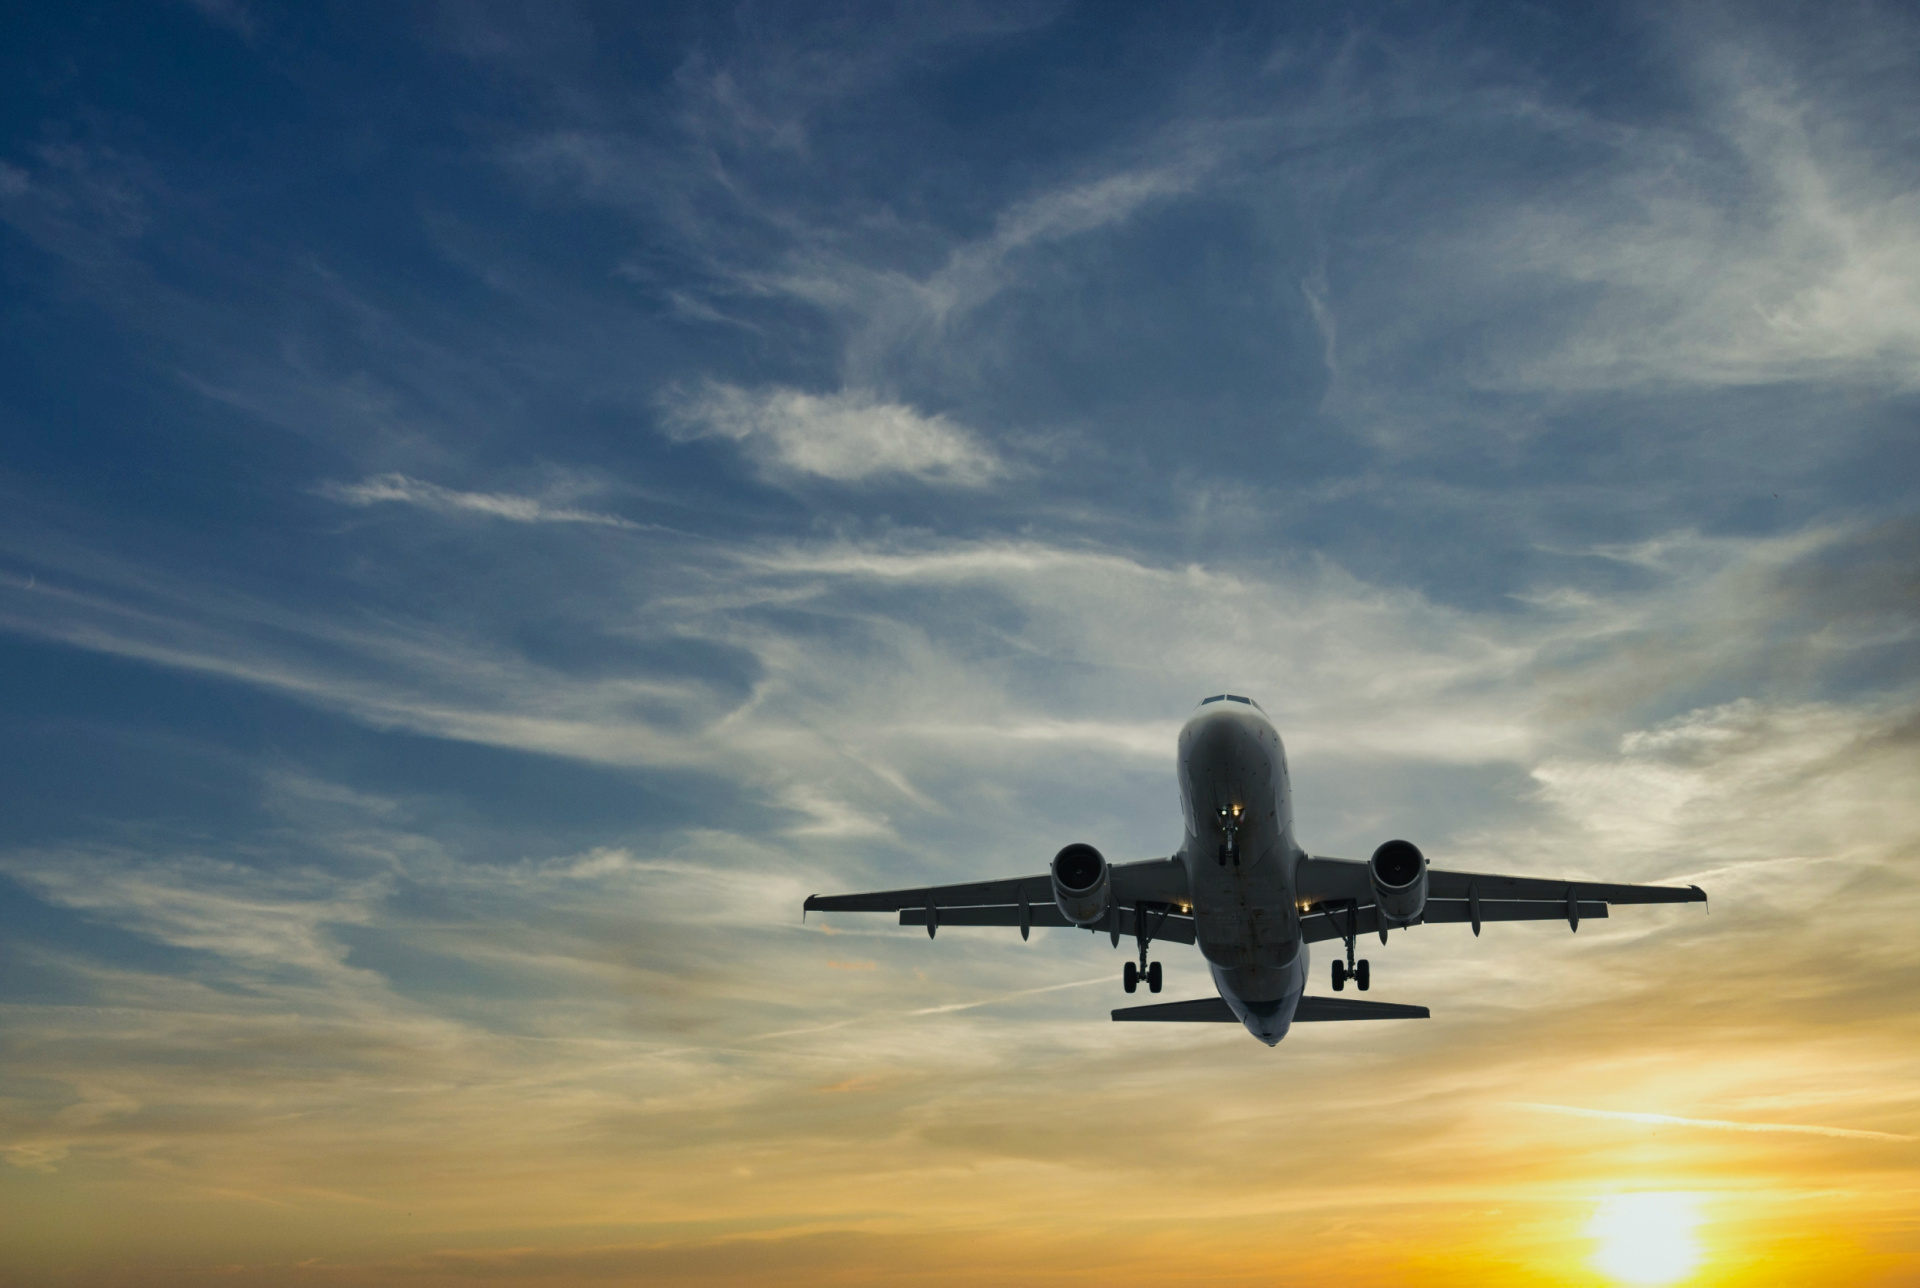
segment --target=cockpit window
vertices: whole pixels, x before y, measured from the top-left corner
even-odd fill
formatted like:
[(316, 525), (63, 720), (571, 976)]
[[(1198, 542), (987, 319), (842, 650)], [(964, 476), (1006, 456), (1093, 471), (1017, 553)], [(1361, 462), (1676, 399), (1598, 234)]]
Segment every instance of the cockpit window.
[(1250, 705), (1252, 704), (1249, 698), (1239, 695), (1228, 694), (1223, 696), (1228, 700)]
[(1205, 705), (1224, 700), (1228, 695), (1223, 694), (1209, 697), (1203, 699), (1200, 705)]

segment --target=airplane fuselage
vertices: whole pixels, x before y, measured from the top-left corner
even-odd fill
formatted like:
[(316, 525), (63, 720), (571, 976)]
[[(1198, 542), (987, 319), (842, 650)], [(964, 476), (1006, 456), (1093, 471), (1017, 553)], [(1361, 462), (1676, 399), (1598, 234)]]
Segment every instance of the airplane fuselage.
[(1017, 925), (1024, 940), (1036, 925), (1061, 925), (1137, 940), (1140, 958), (1120, 971), (1124, 990), (1160, 990), (1163, 969), (1145, 956), (1154, 937), (1196, 944), (1208, 964), (1217, 996), (1117, 1008), (1113, 1018), (1146, 1023), (1225, 1023), (1235, 1020), (1270, 1047), (1298, 1022), (1428, 1018), (1425, 1005), (1306, 995), (1309, 941), (1342, 941), (1347, 961), (1332, 964), (1332, 990), (1339, 993), (1350, 978), (1365, 993), (1370, 968), (1353, 954), (1357, 938), (1411, 925), (1470, 925), (1478, 936), (1481, 921), (1564, 921), (1576, 932), (1583, 918), (1605, 918), (1610, 904), (1704, 904), (1708, 895), (1696, 885), (1655, 885), (1433, 868), (1412, 841), (1385, 841), (1364, 861), (1307, 854), (1294, 839), (1294, 805), (1281, 738), (1258, 703), (1232, 692), (1205, 699), (1181, 731), (1177, 769), (1186, 834), (1176, 855), (1111, 865), (1088, 843), (1067, 844), (1038, 875), (856, 894), (808, 894), (800, 912), (896, 912), (902, 925), (923, 925), (930, 940), (942, 925)]
[(1705, 903), (1701, 887), (1490, 873), (1431, 867), (1419, 848), (1403, 838), (1385, 841), (1364, 861), (1306, 854), (1295, 841), (1288, 770), (1282, 741), (1260, 706), (1242, 695), (1222, 694), (1205, 699), (1178, 735), (1177, 776), (1184, 816), (1184, 839), (1176, 855), (1113, 865), (1083, 841), (1064, 846), (1041, 875), (806, 898), (801, 911), (897, 913), (901, 925), (924, 927), (931, 938), (941, 925), (1018, 927), (1024, 941), (1036, 925), (1067, 926), (1137, 939), (1139, 962), (1126, 962), (1121, 982), (1129, 994), (1144, 980), (1155, 994), (1162, 986), (1161, 963), (1147, 961), (1154, 936), (1197, 944), (1210, 968), (1218, 996), (1114, 1009), (1115, 1022), (1238, 1022), (1269, 1047), (1279, 1043), (1294, 1023), (1429, 1018), (1426, 1006), (1305, 995), (1310, 940), (1341, 940), (1347, 960), (1333, 962), (1332, 989), (1339, 993), (1349, 978), (1367, 992), (1370, 964), (1354, 957), (1359, 936), (1427, 923), (1469, 925), (1477, 937), (1483, 923), (1564, 921), (1575, 932), (1584, 918), (1606, 918), (1611, 904)]
[(1287, 1034), (1304, 991), (1309, 961), (1295, 898), (1295, 869), (1303, 854), (1293, 837), (1290, 787), (1283, 745), (1271, 722), (1248, 699), (1228, 695), (1207, 700), (1179, 733), (1177, 766), (1186, 829), (1179, 857), (1187, 873), (1197, 940), (1221, 996), (1250, 1032), (1270, 1046)]

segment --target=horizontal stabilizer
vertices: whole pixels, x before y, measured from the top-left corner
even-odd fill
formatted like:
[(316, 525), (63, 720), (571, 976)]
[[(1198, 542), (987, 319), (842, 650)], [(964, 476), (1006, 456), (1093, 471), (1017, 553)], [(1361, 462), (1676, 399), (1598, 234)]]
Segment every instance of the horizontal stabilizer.
[[(1427, 1007), (1320, 996), (1301, 997), (1293, 1019), (1295, 1023), (1332, 1021), (1431, 1018)], [(1113, 1021), (1168, 1022), (1239, 1022), (1225, 999), (1216, 997), (1116, 1009), (1111, 1012)]]
[(1431, 1018), (1428, 1007), (1321, 996), (1307, 996), (1302, 998), (1294, 1017), (1294, 1022)]
[(1235, 1016), (1224, 999), (1216, 995), (1208, 998), (1115, 1009), (1111, 1014), (1114, 1021), (1186, 1022), (1215, 1022), (1238, 1023), (1240, 1018)]

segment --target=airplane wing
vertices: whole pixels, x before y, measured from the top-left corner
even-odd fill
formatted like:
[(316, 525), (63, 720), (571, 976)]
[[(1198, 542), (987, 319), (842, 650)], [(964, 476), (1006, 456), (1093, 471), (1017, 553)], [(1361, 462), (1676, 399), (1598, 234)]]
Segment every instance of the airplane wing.
[[(1469, 923), (1477, 932), (1482, 921), (1567, 920), (1576, 931), (1580, 920), (1607, 917), (1609, 904), (1706, 902), (1707, 896), (1698, 886), (1664, 886), (1523, 877), (1429, 869), (1427, 898), (1422, 923)], [(1299, 864), (1296, 877), (1304, 932), (1309, 942), (1342, 937), (1350, 931), (1365, 935), (1381, 928), (1365, 862), (1311, 856)]]
[[(1431, 1018), (1427, 1007), (1318, 996), (1302, 996), (1293, 1021), (1302, 1022), (1415, 1018)], [(1110, 1014), (1114, 1021), (1172, 1022), (1240, 1022), (1222, 997), (1216, 997), (1114, 1009)]]
[[(926, 926), (931, 937), (940, 925), (1040, 926), (1070, 927), (1056, 905), (1050, 876), (1045, 873), (1028, 877), (867, 893), (807, 897), (802, 913), (809, 911), (898, 912), (900, 924)], [(1195, 943), (1192, 918), (1183, 911), (1190, 906), (1185, 868), (1174, 858), (1113, 865), (1110, 870), (1114, 900), (1108, 916), (1085, 928), (1130, 936), (1143, 927), (1153, 939)]]

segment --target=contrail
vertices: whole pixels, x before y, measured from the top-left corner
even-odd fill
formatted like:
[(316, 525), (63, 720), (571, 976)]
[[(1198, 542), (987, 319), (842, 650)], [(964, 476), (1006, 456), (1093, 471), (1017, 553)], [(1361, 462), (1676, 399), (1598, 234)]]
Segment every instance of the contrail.
[(1098, 984), (1107, 981), (1109, 976), (1020, 990), (976, 1001), (923, 1008), (903, 1013), (914, 1016), (945, 1013), (965, 1010), (1032, 995)]
[(1919, 1139), (1914, 1136), (1875, 1131), (1820, 1126), (1690, 1118), (1652, 1113), (1601, 1110), (1540, 1103), (1510, 1102), (1512, 1107), (1580, 1117), (1629, 1121), (1657, 1125), (1667, 1125), (1746, 1132), (1803, 1134), (1837, 1138), (1865, 1139), (1907, 1142)]
[(1108, 982), (1109, 977), (1104, 975), (1097, 978), (1038, 987), (1002, 994), (979, 1000), (904, 1011), (870, 1013), (820, 1025), (784, 1030), (757, 1035), (742, 1041), (756, 1041), (782, 1037), (830, 1031), (870, 1020), (894, 1017), (911, 1017), (954, 1012), (981, 1007), (1032, 995)]

